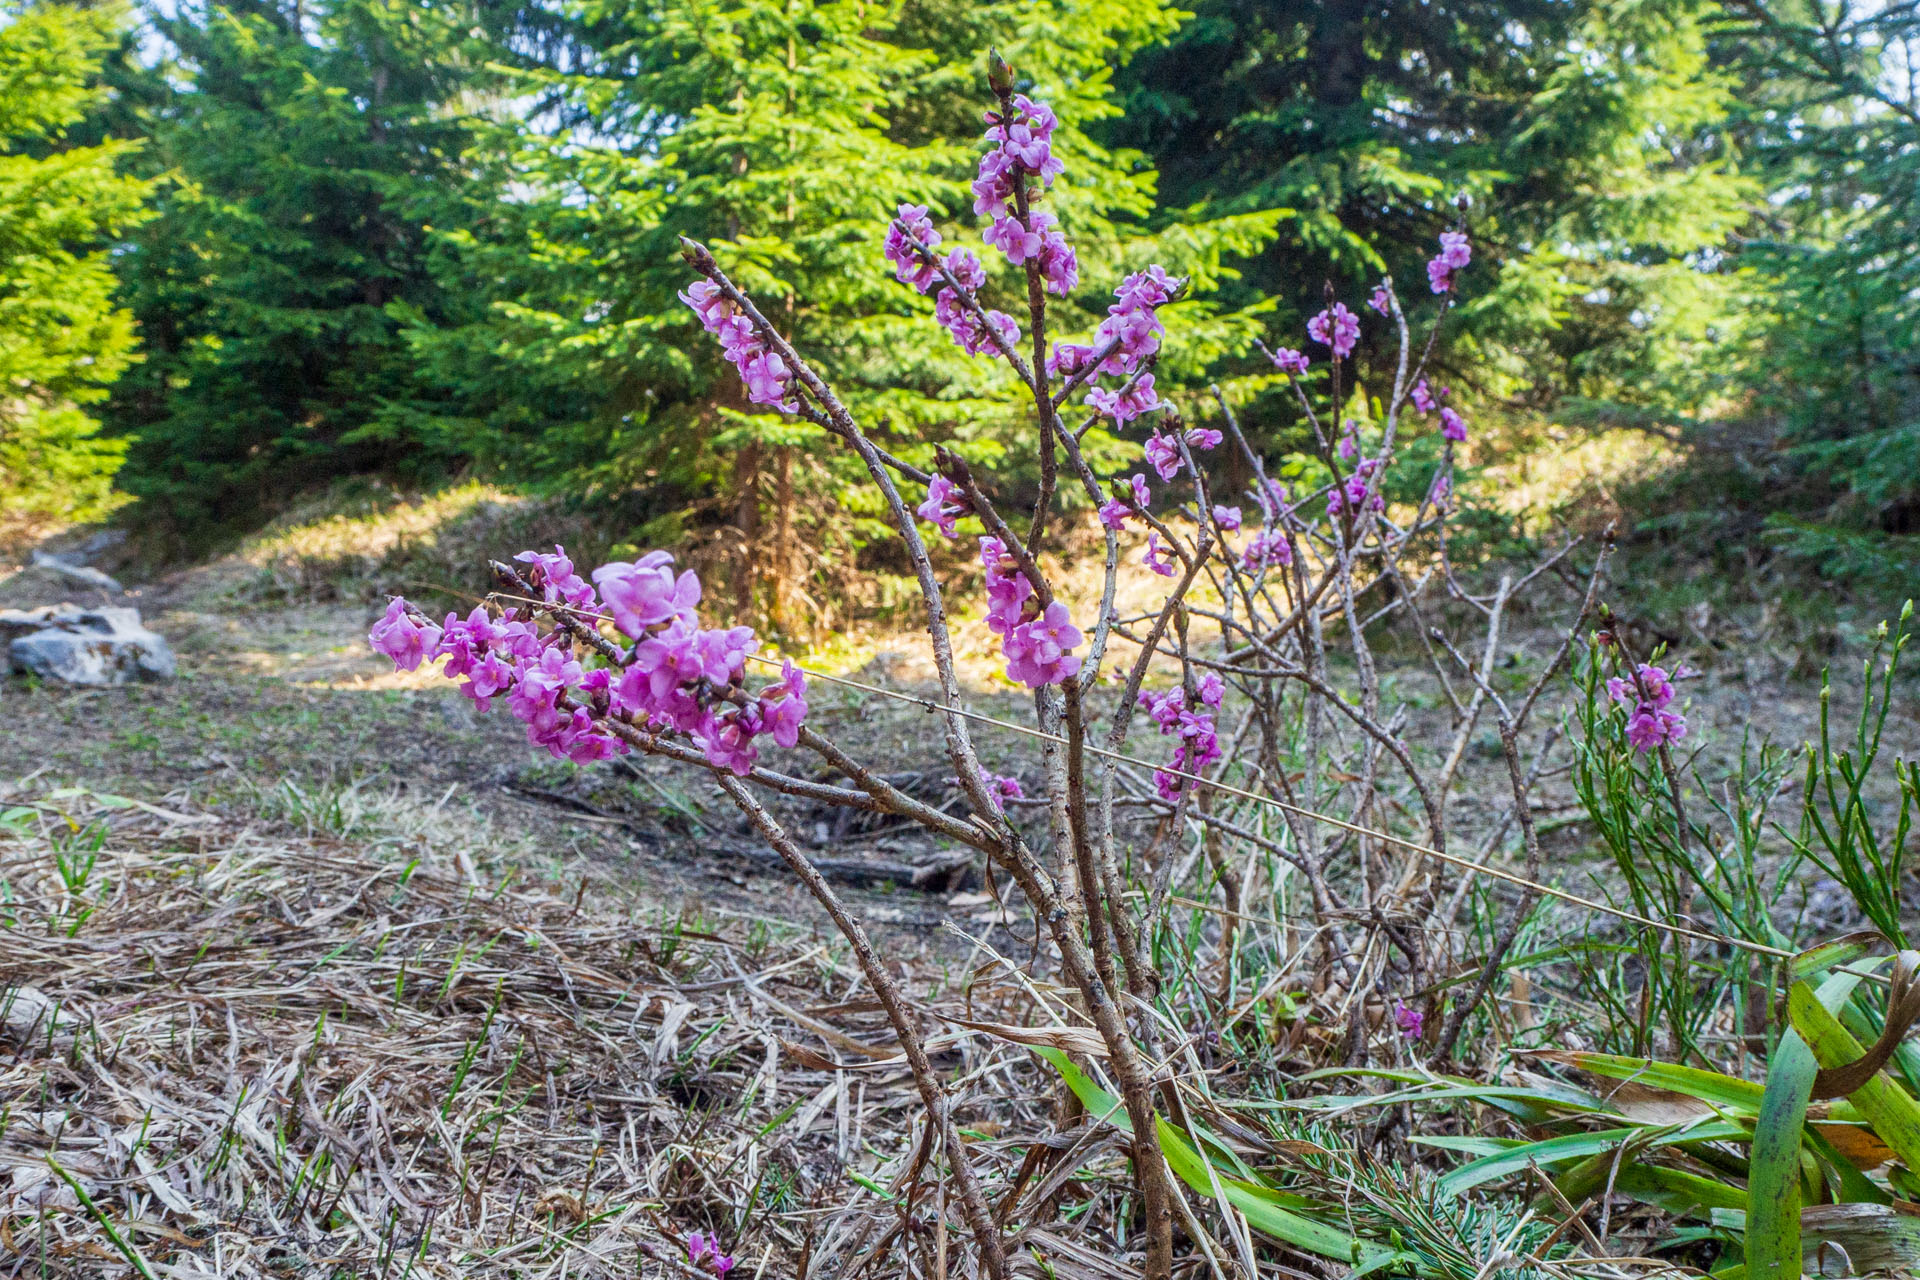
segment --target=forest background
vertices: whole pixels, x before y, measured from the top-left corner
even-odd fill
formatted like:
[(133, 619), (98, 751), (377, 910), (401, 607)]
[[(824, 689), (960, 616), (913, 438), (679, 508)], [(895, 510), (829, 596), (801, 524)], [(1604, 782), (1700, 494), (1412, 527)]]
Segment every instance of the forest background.
[[(964, 221), (987, 49), (997, 46), (1061, 115), (1059, 214), (1080, 251), (1088, 323), (1120, 276), (1152, 260), (1191, 278), (1158, 373), (1176, 404), (1226, 385), (1264, 446), (1283, 456), (1304, 430), (1254, 341), (1296, 334), (1330, 290), (1354, 303), (1383, 272), (1415, 280), (1438, 232), (1464, 216), (1476, 247), (1441, 376), (1476, 423), (1472, 461), (1500, 479), (1483, 487), (1481, 538), (1493, 550), (1548, 526), (1626, 517), (1629, 547), (1733, 577), (1767, 567), (1899, 592), (1920, 569), (1920, 11), (1822, 0), (1201, 0), (1188, 11), (1157, 0), (527, 0), (10, 5), (0, 33), (0, 470), (0, 536), (18, 545), (75, 522), (117, 520), (154, 564), (217, 551), (318, 492), (381, 496), (485, 479), (581, 513), (606, 552), (675, 545), (750, 613), (787, 632), (818, 632), (889, 607), (904, 579), (869, 498), (807, 424), (748, 404), (681, 302), (680, 234), (708, 242), (903, 457), (951, 440), (991, 470), (1016, 424), (1011, 376), (948, 345), (880, 257), (884, 221), (903, 200)], [(1514, 486), (1530, 459), (1571, 461), (1575, 478), (1545, 492)], [(1116, 463), (1138, 446), (1098, 436), (1095, 455)], [(1366, 335), (1357, 395), (1382, 351)]]

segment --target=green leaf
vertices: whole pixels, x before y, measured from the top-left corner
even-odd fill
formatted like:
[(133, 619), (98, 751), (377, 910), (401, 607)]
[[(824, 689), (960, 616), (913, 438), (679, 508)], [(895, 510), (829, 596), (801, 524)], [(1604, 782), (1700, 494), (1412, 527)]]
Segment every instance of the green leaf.
[(1646, 1059), (1577, 1051), (1557, 1051), (1534, 1056), (1575, 1067), (1593, 1074), (1665, 1089), (1698, 1099), (1728, 1112), (1748, 1116), (1758, 1114), (1764, 1092), (1760, 1085), (1720, 1073)]
[(1603, 1152), (1610, 1153), (1623, 1144), (1631, 1143), (1637, 1148), (1680, 1141), (1699, 1141), (1746, 1138), (1748, 1130), (1742, 1125), (1725, 1121), (1704, 1121), (1678, 1126), (1639, 1126), (1573, 1134), (1522, 1144), (1464, 1165), (1440, 1178), (1435, 1187), (1441, 1195), (1456, 1195), (1490, 1181), (1522, 1171), (1532, 1164), (1550, 1166)]
[(1770, 1060), (1762, 1105), (1756, 1124), (1750, 1164), (1746, 1244), (1748, 1272), (1756, 1280), (1797, 1280), (1801, 1272), (1800, 1209), (1801, 1205), (1800, 1170), (1801, 1139), (1812, 1083), (1818, 1068), (1814, 1053), (1800, 1036), (1791, 1030), (1783, 1035)]
[[(1387, 1263), (1395, 1251), (1280, 1206), (1274, 1200), (1284, 1193), (1242, 1179), (1215, 1174), (1226, 1197), (1254, 1228), (1297, 1248), (1371, 1271)], [(1092, 1082), (1062, 1051), (1037, 1046), (1033, 1051), (1050, 1063), (1088, 1110), (1125, 1132), (1134, 1132), (1121, 1100)], [(1199, 1153), (1177, 1129), (1156, 1115), (1156, 1128), (1169, 1166), (1189, 1187), (1211, 1199), (1214, 1186)]]
[[(1878, 1074), (1848, 1098), (1909, 1169), (1920, 1169), (1920, 1105), (1884, 1073)], [(1858, 1059), (1865, 1050), (1806, 983), (1795, 983), (1789, 991), (1788, 1008), (1790, 1022), (1821, 1067), (1843, 1066)]]

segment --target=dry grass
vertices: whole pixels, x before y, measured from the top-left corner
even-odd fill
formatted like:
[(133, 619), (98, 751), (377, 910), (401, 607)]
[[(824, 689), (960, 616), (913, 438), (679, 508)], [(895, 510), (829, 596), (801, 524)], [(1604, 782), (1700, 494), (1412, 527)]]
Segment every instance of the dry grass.
[[(198, 1276), (648, 1276), (685, 1274), (684, 1233), (716, 1230), (749, 1276), (966, 1275), (960, 1247), (938, 1227), (931, 1169), (919, 1164), (918, 1105), (893, 1041), (836, 947), (802, 935), (723, 937), (684, 920), (662, 920), (587, 878), (570, 887), (494, 882), (477, 860), (416, 833), (349, 843), (318, 828), (65, 792), (32, 798), (0, 792), (0, 1107), (0, 1238), (20, 1274)], [(975, 1033), (935, 1035), (995, 1183), (1005, 1191), (1048, 1107), (1025, 1050)], [(1023, 1243), (1024, 1274), (1124, 1275), (1124, 1251), (1089, 1225), (1075, 1242), (1033, 1231)], [(1095, 1196), (1121, 1165), (1110, 1131), (1086, 1131), (1073, 1199)], [(978, 990), (975, 1016), (1025, 1019)], [(1062, 1193), (1034, 1178), (1027, 1195)]]

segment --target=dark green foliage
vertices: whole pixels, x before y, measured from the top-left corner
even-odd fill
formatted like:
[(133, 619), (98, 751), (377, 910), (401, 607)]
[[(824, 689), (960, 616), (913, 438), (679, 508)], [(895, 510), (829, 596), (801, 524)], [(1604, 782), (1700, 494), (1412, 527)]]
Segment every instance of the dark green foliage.
[(113, 506), (111, 482), (123, 454), (118, 442), (101, 438), (90, 409), (136, 357), (131, 317), (113, 304), (115, 283), (108, 251), (114, 236), (139, 222), (148, 185), (121, 172), (137, 144), (118, 142), (83, 143), (69, 132), (107, 99), (99, 76), (102, 57), (117, 44), (125, 13), (114, 6), (92, 9), (47, 3), (12, 13), (0, 28), (0, 266), (0, 423), (0, 537), (16, 536), (46, 524), (98, 517)]
[[(1818, 0), (1740, 1), (1730, 6), (1739, 23), (1734, 42), (1748, 86), (1742, 123), (1772, 199), (1744, 259), (1759, 276), (1761, 301), (1749, 378), (1750, 414), (1768, 423), (1788, 449), (1786, 475), (1797, 483), (1796, 508), (1775, 521), (1778, 538), (1810, 562), (1829, 565), (1869, 585), (1910, 589), (1920, 566), (1911, 535), (1920, 534), (1920, 215), (1920, 99), (1915, 92), (1915, 54), (1920, 48), (1920, 16), (1911, 5), (1855, 7)], [(1862, 541), (1861, 534), (1905, 535), (1892, 542)]]
[(464, 130), (445, 104), (473, 87), (461, 49), (467, 27), (456, 10), (345, 1), (302, 13), (247, 3), (185, 8), (155, 24), (171, 47), (144, 121), (154, 172), (164, 175), (153, 220), (138, 234), (122, 265), (125, 296), (139, 321), (148, 360), (116, 390), (114, 425), (135, 438), (123, 484), (143, 501), (147, 524), (164, 519), (190, 538), (253, 524), (288, 495), (335, 474), (377, 468), (418, 476), (464, 451), (372, 428), (386, 402), (407, 398), (413, 367), (390, 306), (440, 311), (442, 290), (426, 269), (423, 226), (408, 206), (421, 186), (446, 179), (464, 144)]
[(1712, 266), (1695, 255), (1721, 244), (1741, 219), (1743, 190), (1721, 129), (1730, 87), (1706, 58), (1706, 7), (1692, 0), (1605, 0), (1573, 5), (1516, 0), (1380, 6), (1208, 0), (1172, 43), (1135, 61), (1124, 136), (1149, 150), (1165, 174), (1169, 207), (1284, 209), (1280, 238), (1248, 272), (1248, 283), (1283, 300), (1277, 319), (1292, 333), (1321, 304), (1327, 280), (1351, 300), (1385, 270), (1429, 312), (1422, 265), (1465, 196), (1477, 257), (1465, 280), (1464, 336), (1447, 371), (1486, 399), (1499, 398), (1522, 410), (1560, 412), (1574, 402), (1667, 407), (1692, 395), (1681, 383), (1707, 327)]

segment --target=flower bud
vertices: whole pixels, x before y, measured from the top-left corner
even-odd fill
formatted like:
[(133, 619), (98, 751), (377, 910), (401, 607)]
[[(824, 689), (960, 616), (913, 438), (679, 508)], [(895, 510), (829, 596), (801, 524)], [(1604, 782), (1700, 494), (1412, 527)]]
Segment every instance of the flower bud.
[(1004, 97), (1012, 93), (1014, 81), (1013, 69), (996, 50), (989, 51), (988, 66), (988, 81), (990, 89), (998, 96)]

